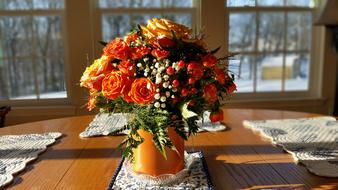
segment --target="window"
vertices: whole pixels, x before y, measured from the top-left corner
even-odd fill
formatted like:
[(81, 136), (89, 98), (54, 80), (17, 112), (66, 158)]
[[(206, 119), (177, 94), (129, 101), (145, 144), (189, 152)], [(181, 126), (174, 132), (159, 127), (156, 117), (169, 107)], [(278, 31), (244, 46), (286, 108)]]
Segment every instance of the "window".
[(194, 1), (192, 0), (180, 1), (182, 0), (99, 0), (99, 5), (101, 14), (102, 24), (102, 39), (105, 41), (109, 41), (116, 37), (123, 36), (133, 28), (137, 27), (137, 24), (146, 24), (147, 20), (153, 18), (167, 18), (176, 22), (187, 25), (191, 27), (195, 27), (195, 18), (196, 18), (194, 6)]
[(64, 64), (64, 55), (62, 27), (62, 14), (64, 6), (63, 0), (1, 0), (0, 5), (0, 97), (0, 101), (6, 100), (33, 99), (66, 98), (66, 94)]
[(310, 0), (301, 0), (297, 1), (289, 0), (225, 0), (226, 14), (229, 25), (228, 41), (229, 52), (238, 54), (234, 60), (230, 64), (230, 68), (236, 75), (239, 93), (244, 92), (252, 93), (261, 92), (305, 92), (310, 90), (310, 80), (311, 56), (312, 28), (312, 15), (314, 2)]

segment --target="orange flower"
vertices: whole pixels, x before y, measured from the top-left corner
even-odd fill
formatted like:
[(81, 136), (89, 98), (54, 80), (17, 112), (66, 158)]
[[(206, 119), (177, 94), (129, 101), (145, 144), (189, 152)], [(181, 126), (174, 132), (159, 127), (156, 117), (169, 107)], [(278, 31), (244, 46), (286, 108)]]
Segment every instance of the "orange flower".
[(203, 56), (202, 62), (205, 67), (213, 67), (217, 62), (217, 58), (211, 54), (206, 55), (204, 58)]
[(124, 38), (126, 43), (128, 44), (126, 45), (131, 45), (131, 42), (133, 42), (137, 40), (138, 38), (137, 33), (135, 32), (133, 32), (131, 33)]
[(113, 67), (108, 56), (103, 55), (100, 59), (95, 60), (93, 64), (91, 66), (87, 67), (80, 80), (80, 86), (82, 86), (90, 89), (101, 90), (102, 86), (102, 82), (103, 78), (113, 70)]
[(106, 46), (103, 50), (105, 55), (110, 56), (117, 59), (124, 60), (128, 58), (129, 54), (129, 49), (128, 44), (121, 39), (119, 38), (117, 38), (113, 40), (108, 44)]
[(112, 71), (111, 73), (106, 76), (103, 80), (102, 85), (102, 92), (105, 97), (109, 99), (115, 99), (117, 98), (124, 93), (125, 90), (128, 90), (125, 88), (128, 84), (130, 79), (125, 74), (120, 71)]
[(181, 38), (185, 38), (192, 34), (192, 30), (185, 26), (171, 21), (166, 19), (159, 19), (153, 18), (155, 19), (148, 20), (148, 22), (147, 26), (141, 26), (142, 34), (149, 38), (151, 38), (166, 37), (170, 39), (174, 38), (173, 37), (173, 33), (174, 31), (176, 37), (180, 39)]
[(87, 109), (90, 111), (96, 107), (96, 97), (92, 96), (89, 96), (88, 98)]
[(119, 70), (123, 73), (129, 76), (134, 76), (135, 72), (136, 74), (136, 69), (135, 64), (128, 60), (124, 60), (126, 61), (121, 61), (118, 66)]
[(226, 76), (224, 71), (222, 69), (215, 67), (213, 70), (215, 75), (215, 79), (222, 85), (226, 84), (225, 83)]
[(141, 59), (142, 57), (148, 54), (151, 50), (149, 47), (145, 46), (137, 46), (139, 47), (131, 48), (131, 53), (130, 51), (131, 57), (134, 61), (135, 60)]
[(170, 52), (162, 49), (153, 49), (151, 53), (152, 55), (158, 59), (163, 59), (167, 57), (168, 57)]
[(154, 101), (154, 96), (156, 93), (156, 86), (152, 81), (147, 78), (138, 78), (136, 79), (135, 79), (131, 86), (131, 91), (130, 89), (129, 95), (134, 102), (138, 104), (148, 104)]
[(215, 84), (213, 83), (209, 84), (208, 84), (204, 86), (203, 90), (204, 94), (203, 96), (205, 100), (209, 103), (213, 103), (217, 101), (217, 88)]

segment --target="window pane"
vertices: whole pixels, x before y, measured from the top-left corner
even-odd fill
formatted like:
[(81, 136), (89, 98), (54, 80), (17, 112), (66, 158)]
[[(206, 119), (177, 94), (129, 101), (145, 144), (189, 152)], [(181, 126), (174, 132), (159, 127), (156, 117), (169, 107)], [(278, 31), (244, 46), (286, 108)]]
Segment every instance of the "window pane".
[(280, 54), (266, 54), (268, 55), (264, 55), (258, 56), (257, 63), (257, 86), (256, 90), (259, 91), (269, 92), (270, 91), (281, 91), (282, 89), (282, 78), (283, 69), (282, 71), (283, 65), (283, 56)]
[(0, 9), (15, 10), (35, 9), (59, 9), (64, 8), (64, 1), (62, 0), (1, 0), (0, 3)]
[(284, 13), (261, 13), (259, 19), (260, 26), (259, 28), (259, 32), (258, 47), (259, 51), (263, 51), (272, 52), (278, 50), (283, 50), (284, 42), (284, 34), (285, 36), (284, 30), (285, 26), (284, 21)]
[(1, 52), (1, 56), (6, 57), (26, 56), (32, 54), (32, 47), (31, 49), (32, 42), (32, 38), (31, 17), (10, 17), (0, 16), (0, 35), (1, 43), (0, 48)]
[(227, 4), (226, 6), (230, 7), (234, 7), (249, 6), (255, 6), (255, 0), (227, 0)]
[(1, 0), (0, 3), (0, 9), (7, 9), (11, 10), (20, 9), (29, 9), (33, 6), (30, 5), (32, 5), (30, 0)]
[(64, 62), (63, 58), (55, 56), (56, 57), (47, 57), (39, 58), (37, 67), (37, 72), (39, 73), (38, 78), (38, 82), (40, 98), (44, 99), (45, 98), (63, 98), (67, 97), (66, 92), (66, 90), (64, 78), (65, 78), (64, 73)]
[(254, 72), (253, 65), (254, 67), (255, 58), (254, 56), (244, 55), (236, 57), (234, 60), (229, 60), (229, 68), (235, 75), (235, 80), (237, 87), (237, 92), (241, 93), (244, 92), (253, 92), (253, 87), (254, 75), (253, 70)]
[(115, 8), (148, 8), (150, 7), (155, 8), (159, 8), (178, 7), (192, 7), (192, 0), (184, 0), (186, 1), (178, 0), (100, 0), (98, 5), (102, 8), (110, 8), (108, 7)]
[(255, 26), (256, 20), (256, 14), (254, 13), (231, 13), (229, 17), (230, 21), (229, 34), (229, 48), (231, 52), (238, 51), (253, 51), (255, 47), (255, 38), (256, 24)]
[(288, 13), (287, 15), (288, 21), (287, 19), (288, 24), (287, 35), (287, 49), (290, 50), (305, 50), (309, 51), (310, 50), (311, 42), (311, 38), (312, 18), (311, 13)]
[(181, 13), (183, 14), (164, 13), (166, 14), (111, 14), (107, 14), (103, 15), (102, 20), (103, 41), (109, 41), (115, 37), (119, 37), (123, 36), (133, 28), (136, 28), (138, 24), (146, 24), (148, 19), (155, 18), (160, 18), (162, 17), (171, 19), (179, 23), (185, 24), (189, 26), (191, 26), (191, 15), (187, 13), (187, 14)]
[(33, 0), (33, 8), (36, 9), (59, 9), (64, 8), (64, 0)]
[(314, 0), (286, 0), (286, 5), (289, 6), (293, 6), (308, 7), (313, 7), (315, 3), (314, 4)]
[(38, 98), (36, 97), (34, 81), (35, 72), (34, 72), (32, 64), (32, 61), (28, 60), (13, 58), (4, 61), (5, 64), (7, 68), (6, 71), (8, 74), (8, 78), (9, 88), (7, 89), (9, 94), (10, 99), (34, 99)]
[(308, 90), (309, 74), (310, 60), (309, 55), (310, 54), (307, 53), (303, 54), (287, 54), (286, 57), (285, 80), (285, 90), (288, 91), (293, 91)]
[(59, 16), (36, 16), (38, 17), (34, 17), (33, 24), (33, 28), (36, 41), (35, 42), (37, 47), (36, 48), (36, 52), (38, 56), (57, 55), (61, 56), (62, 58), (63, 52), (63, 43), (62, 39), (61, 22), (61, 17)]
[(284, 0), (257, 0), (258, 7), (259, 6), (283, 6), (284, 4)]

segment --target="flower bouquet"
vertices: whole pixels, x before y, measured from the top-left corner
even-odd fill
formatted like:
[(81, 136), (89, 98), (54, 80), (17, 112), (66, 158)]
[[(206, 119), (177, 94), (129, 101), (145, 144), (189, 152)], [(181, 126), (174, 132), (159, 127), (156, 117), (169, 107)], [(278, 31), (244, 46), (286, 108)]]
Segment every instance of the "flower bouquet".
[(206, 47), (201, 35), (193, 35), (192, 30), (185, 26), (166, 19), (153, 19), (148, 21), (147, 26), (140, 26), (122, 38), (117, 38), (108, 43), (102, 42), (104, 46), (102, 56), (86, 69), (81, 79), (81, 86), (88, 88), (90, 94), (88, 104), (88, 110), (98, 107), (101, 111), (110, 113), (117, 112), (129, 113), (129, 122), (121, 129), (114, 131), (112, 135), (127, 129), (131, 132), (119, 146), (124, 146), (124, 156), (128, 157), (134, 164), (134, 170), (141, 173), (145, 173), (155, 176), (167, 173), (178, 173), (183, 167), (183, 157), (184, 141), (192, 134), (196, 133), (198, 129), (196, 122), (202, 116), (204, 111), (210, 111), (210, 121), (215, 122), (223, 120), (223, 113), (220, 107), (220, 98), (227, 94), (233, 93), (236, 88), (233, 77), (228, 74), (226, 61), (228, 57), (218, 58), (214, 56), (219, 48), (209, 51)]

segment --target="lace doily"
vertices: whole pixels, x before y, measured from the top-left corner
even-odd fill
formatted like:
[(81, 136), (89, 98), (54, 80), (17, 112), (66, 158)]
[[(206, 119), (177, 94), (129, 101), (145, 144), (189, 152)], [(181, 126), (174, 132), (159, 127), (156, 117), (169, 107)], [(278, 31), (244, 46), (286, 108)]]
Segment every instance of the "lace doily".
[(295, 161), (304, 164), (310, 172), (320, 176), (333, 177), (338, 177), (338, 123), (334, 117), (316, 117), (314, 118), (291, 119), (277, 120), (267, 120), (245, 121), (243, 123), (245, 127), (258, 131), (264, 136), (272, 140), (272, 143), (283, 147), (288, 152), (292, 154)]
[(164, 190), (199, 189), (197, 190), (210, 190), (214, 189), (210, 179), (205, 160), (202, 152), (198, 151), (199, 152), (187, 153), (185, 155), (185, 167), (182, 171), (175, 175), (171, 174), (162, 175), (157, 177), (154, 177), (143, 174), (137, 174), (132, 171), (131, 164), (123, 159), (122, 159), (110, 184), (108, 189), (121, 190), (127, 189), (129, 190), (133, 190), (150, 189), (155, 190), (159, 189)]
[[(128, 121), (128, 114), (116, 113), (112, 114), (104, 113), (100, 113), (96, 115), (94, 119), (84, 131), (80, 133), (80, 137), (85, 138), (85, 137), (100, 136), (104, 136), (108, 135), (112, 132), (123, 127)], [(212, 123), (209, 119), (210, 112), (205, 112), (203, 118), (204, 116), (204, 122), (201, 121), (203, 120), (199, 120), (198, 119), (197, 124), (200, 128), (199, 127), (199, 132), (206, 131), (213, 132), (222, 131), (226, 129), (226, 126), (220, 123), (221, 122)], [(129, 130), (125, 130), (120, 134), (128, 134)]]
[(51, 144), (54, 143), (57, 138), (61, 137), (62, 134), (57, 132), (49, 132), (51, 133), (37, 134), (11, 135), (0, 136), (0, 189), (9, 183), (13, 180), (13, 174), (17, 173), (25, 168), (26, 164), (31, 161), (37, 158), (40, 153), (46, 150), (46, 147)]

